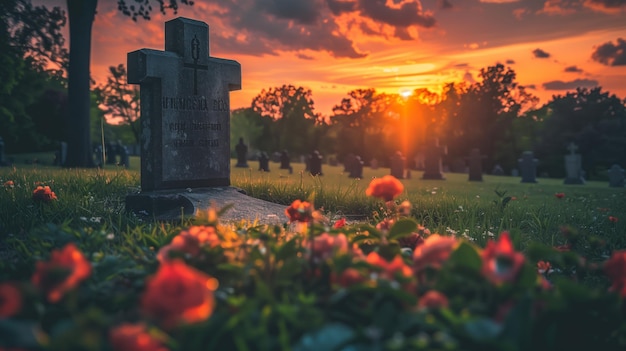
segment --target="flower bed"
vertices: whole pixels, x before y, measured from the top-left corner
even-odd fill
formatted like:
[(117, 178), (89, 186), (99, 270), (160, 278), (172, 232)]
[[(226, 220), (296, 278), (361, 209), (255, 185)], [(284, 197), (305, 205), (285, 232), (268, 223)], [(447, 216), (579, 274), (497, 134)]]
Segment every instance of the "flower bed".
[[(377, 225), (347, 225), (345, 220), (331, 221), (315, 210), (311, 203), (297, 200), (285, 210), (291, 221), (282, 226), (227, 225), (219, 223), (219, 213), (212, 208), (197, 223), (176, 233), (167, 244), (157, 248), (131, 243), (122, 244), (118, 253), (83, 252), (72, 240), (45, 254), (32, 266), (25, 262), (6, 263), (0, 277), (0, 350), (430, 350), (623, 350), (626, 346), (626, 251), (615, 251), (604, 262), (575, 254), (575, 234), (564, 228), (569, 244), (559, 248), (532, 245), (523, 253), (516, 251), (510, 234), (503, 232), (483, 248), (460, 238), (432, 233), (409, 217), (411, 204), (394, 200), (403, 190), (401, 182), (389, 176), (371, 182), (366, 194), (382, 199), (385, 210)], [(44, 205), (54, 199), (52, 190), (41, 188), (32, 195)], [(596, 286), (581, 284), (580, 279), (592, 277)]]

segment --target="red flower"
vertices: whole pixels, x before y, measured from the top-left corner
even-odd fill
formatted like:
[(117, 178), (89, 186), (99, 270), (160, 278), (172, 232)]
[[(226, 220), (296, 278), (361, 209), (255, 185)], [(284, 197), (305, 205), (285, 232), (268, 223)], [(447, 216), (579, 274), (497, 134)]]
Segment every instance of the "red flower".
[(338, 277), (334, 272), (331, 276), (333, 282), (343, 287), (347, 287), (364, 282), (366, 279), (360, 271), (354, 268), (346, 268)]
[(565, 193), (561, 192), (559, 193), (555, 193), (555, 197), (559, 199), (561, 199), (565, 197)]
[[(324, 261), (336, 254), (340, 254), (347, 253), (349, 246), (347, 238), (344, 234), (335, 235), (331, 235), (327, 233), (323, 233), (320, 235), (315, 237), (313, 240), (312, 254), (316, 262)], [(305, 247), (309, 247), (310, 245), (307, 241), (302, 245)]]
[(525, 259), (523, 254), (515, 251), (510, 238), (508, 232), (502, 232), (497, 243), (491, 240), (487, 244), (487, 246), (482, 253), (483, 263), (482, 272), (486, 278), (496, 284), (507, 282), (511, 283), (516, 279), (524, 263)]
[(10, 180), (8, 180), (2, 184), (6, 188), (13, 188), (15, 186), (14, 181)]
[(417, 273), (427, 267), (431, 267), (437, 269), (439, 269), (448, 258), (451, 252), (456, 248), (457, 240), (453, 237), (441, 236), (438, 234), (432, 234), (423, 243), (415, 248), (413, 255), (414, 268)]
[(312, 204), (306, 201), (296, 200), (285, 210), (285, 213), (291, 222), (311, 222), (313, 218), (313, 211), (314, 209)]
[(538, 261), (537, 264), (537, 269), (539, 274), (548, 274), (552, 271), (550, 262), (542, 261)]
[(8, 318), (13, 316), (21, 310), (22, 306), (22, 296), (20, 291), (14, 284), (10, 283), (0, 283), (0, 318)]
[(181, 231), (178, 235), (173, 238), (171, 243), (161, 248), (157, 255), (157, 259), (162, 262), (170, 258), (170, 252), (173, 251), (179, 252), (193, 256), (195, 256), (199, 254), (202, 247), (206, 246), (215, 247), (220, 245), (220, 239), (214, 226), (206, 226), (200, 225), (198, 226), (193, 226), (185, 230)]
[(346, 218), (341, 218), (334, 223), (333, 228), (336, 229), (343, 228), (346, 224)]
[(392, 200), (404, 191), (404, 186), (399, 180), (394, 177), (390, 175), (386, 175), (381, 178), (376, 178), (371, 181), (366, 191), (366, 195), (380, 198), (387, 202)]
[(51, 190), (49, 186), (37, 186), (37, 187), (33, 192), (32, 198), (36, 201), (46, 202), (50, 202), (54, 200), (57, 200), (57, 197), (55, 193)]
[(618, 218), (613, 216), (609, 216), (608, 219), (609, 221), (613, 223), (617, 223), (618, 222)]
[(429, 290), (419, 299), (418, 306), (420, 308), (436, 309), (448, 306), (448, 301), (447, 297), (443, 294), (435, 290)]
[(622, 297), (626, 298), (626, 250), (621, 251), (614, 251), (611, 257), (605, 262), (604, 267), (604, 271), (608, 278), (611, 280), (612, 284), (609, 290), (618, 292)]
[(63, 249), (52, 251), (49, 261), (37, 261), (35, 271), (32, 277), (32, 283), (47, 295), (48, 300), (53, 303), (59, 301), (65, 293), (72, 290), (82, 281), (89, 277), (91, 270), (91, 265), (73, 243), (68, 243)]
[(148, 315), (162, 322), (165, 327), (172, 327), (182, 322), (191, 323), (202, 321), (208, 318), (213, 311), (215, 303), (213, 293), (217, 288), (218, 284), (217, 280), (195, 269), (188, 266), (178, 259), (162, 263), (157, 272), (146, 280), (146, 288), (141, 298), (142, 310)]
[(163, 346), (162, 342), (149, 332), (144, 324), (135, 324), (125, 323), (112, 328), (109, 334), (109, 340), (114, 351), (167, 351), (168, 349)]
[(408, 278), (412, 276), (412, 271), (409, 266), (404, 263), (404, 261), (400, 255), (396, 255), (392, 261), (388, 261), (383, 258), (375, 252), (371, 252), (366, 258), (366, 262), (374, 266), (380, 267), (382, 269), (379, 273), (380, 277), (387, 280), (395, 280), (397, 274), (401, 276), (401, 277)]

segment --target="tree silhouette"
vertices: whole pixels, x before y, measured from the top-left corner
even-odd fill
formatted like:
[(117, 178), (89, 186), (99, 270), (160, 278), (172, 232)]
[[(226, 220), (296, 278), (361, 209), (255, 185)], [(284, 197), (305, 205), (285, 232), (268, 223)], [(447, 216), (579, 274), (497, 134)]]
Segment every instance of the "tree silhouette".
[[(90, 76), (89, 71), (91, 44), (92, 26), (96, 13), (98, 0), (67, 0), (67, 7), (69, 16), (70, 32), (70, 46), (68, 76), (68, 96), (69, 112), (67, 130), (68, 128), (68, 151), (65, 165), (69, 167), (92, 167), (93, 163), (90, 130)], [(118, 0), (118, 10), (130, 17), (135, 21), (139, 18), (150, 20), (150, 14), (153, 10), (150, 0), (136, 1), (138, 5), (127, 5), (125, 0)], [(178, 7), (178, 3), (193, 5), (193, 1), (187, 0), (154, 0), (159, 5), (161, 13), (165, 14), (167, 9), (172, 9), (176, 14)]]
[(303, 87), (297, 87), (293, 85), (284, 85), (280, 87), (273, 87), (266, 90), (264, 89), (254, 98), (251, 105), (253, 110), (264, 118), (270, 119), (272, 123), (265, 123), (266, 126), (270, 125), (273, 133), (269, 134), (265, 133), (265, 138), (271, 140), (271, 150), (264, 151), (276, 151), (286, 149), (290, 152), (301, 153), (306, 153), (310, 152), (313, 146), (311, 143), (311, 132), (316, 123), (321, 123), (321, 117), (314, 112), (314, 103), (311, 90)]
[(104, 109), (105, 115), (109, 118), (116, 119), (129, 126), (135, 138), (134, 142), (139, 144), (140, 138), (140, 127), (138, 122), (140, 106), (139, 105), (139, 88), (135, 85), (129, 85), (127, 82), (127, 74), (125, 66), (122, 63), (117, 66), (110, 66), (109, 69), (110, 74), (107, 78), (107, 83), (96, 88), (97, 92), (102, 98), (102, 103), (101, 105)]
[(590, 178), (598, 175), (599, 171), (598, 167), (606, 169), (614, 163), (626, 164), (626, 156), (622, 150), (626, 150), (626, 102), (607, 92), (603, 91), (600, 86), (592, 89), (580, 88), (573, 92), (555, 96), (547, 105), (549, 112), (544, 120), (539, 144), (536, 151), (537, 156), (545, 160), (542, 168), (552, 176), (560, 176), (564, 174), (562, 164), (562, 157), (566, 152), (566, 146), (571, 142), (578, 144), (578, 152), (582, 155), (583, 167)]

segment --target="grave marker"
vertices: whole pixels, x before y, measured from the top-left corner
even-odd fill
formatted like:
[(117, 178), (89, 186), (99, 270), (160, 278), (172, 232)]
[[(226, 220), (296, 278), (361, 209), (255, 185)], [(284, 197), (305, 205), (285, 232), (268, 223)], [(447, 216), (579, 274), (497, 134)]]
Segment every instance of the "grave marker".
[(482, 163), (486, 156), (481, 154), (479, 149), (475, 148), (470, 151), (469, 160), (469, 181), (483, 181), (482, 172), (483, 174), (482, 167)]
[(533, 151), (525, 151), (520, 159), (518, 159), (518, 165), (519, 165), (522, 178), (521, 181), (523, 183), (537, 183), (536, 176), (536, 168), (538, 161), (534, 156)]
[(165, 189), (205, 187), (210, 186), (229, 186), (230, 179), (229, 91), (241, 89), (241, 68), (238, 62), (209, 56), (208, 24), (185, 18), (177, 18), (165, 23), (165, 51), (142, 49), (128, 53), (128, 83), (140, 85), (142, 139), (141, 162), (141, 191)]
[(438, 138), (433, 138), (431, 144), (427, 146), (427, 150), (425, 154), (424, 167), (424, 173), (421, 179), (433, 179), (446, 180), (442, 173), (442, 163), (441, 156), (447, 154), (447, 147), (439, 146), (439, 142)]
[(402, 179), (404, 178), (404, 174), (405, 158), (402, 153), (401, 151), (397, 151), (392, 157), (391, 159), (390, 172), (391, 175), (398, 179)]
[(624, 187), (625, 179), (625, 171), (619, 165), (615, 164), (614, 163), (608, 171), (609, 183), (609, 187)]
[(571, 152), (564, 157), (565, 163), (566, 175), (566, 179), (564, 180), (564, 184), (583, 184), (585, 183), (582, 172), (582, 164), (581, 155), (574, 152), (579, 148), (573, 143), (570, 143), (567, 148)]

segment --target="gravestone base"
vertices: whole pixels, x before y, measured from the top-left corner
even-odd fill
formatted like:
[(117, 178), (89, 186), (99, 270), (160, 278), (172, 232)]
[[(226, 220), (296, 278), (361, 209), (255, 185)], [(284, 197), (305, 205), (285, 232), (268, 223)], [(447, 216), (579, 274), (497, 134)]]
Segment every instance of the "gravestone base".
[(427, 180), (446, 180), (442, 173), (427, 173), (425, 172), (422, 177), (422, 179)]
[(578, 178), (567, 178), (564, 180), (564, 184), (573, 185), (584, 185), (585, 183), (584, 179)]
[(235, 187), (212, 187), (210, 188), (179, 189), (161, 190), (128, 195), (126, 199), (126, 211), (135, 213), (139, 217), (146, 220), (168, 221), (179, 220), (184, 217), (192, 217), (199, 211), (205, 211), (212, 206), (222, 208), (228, 205), (233, 205), (220, 219), (224, 221), (257, 220), (263, 224), (281, 224), (287, 221), (284, 211), (288, 206), (273, 203), (247, 196), (243, 190)]

